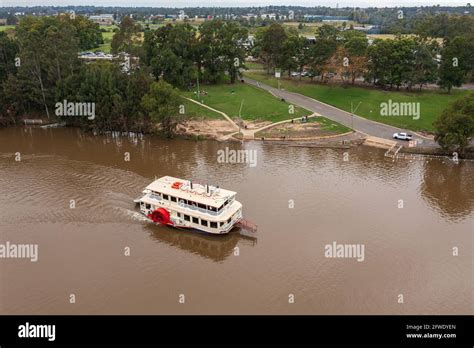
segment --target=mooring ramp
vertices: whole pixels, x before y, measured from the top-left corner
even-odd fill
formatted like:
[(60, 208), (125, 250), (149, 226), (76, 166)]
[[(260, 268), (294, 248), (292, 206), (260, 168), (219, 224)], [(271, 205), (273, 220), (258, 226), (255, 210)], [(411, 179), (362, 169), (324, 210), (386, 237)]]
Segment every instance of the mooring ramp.
[(367, 136), (367, 137), (364, 142), (365, 145), (377, 147), (386, 149), (390, 149), (398, 144), (396, 141), (377, 137), (371, 136)]

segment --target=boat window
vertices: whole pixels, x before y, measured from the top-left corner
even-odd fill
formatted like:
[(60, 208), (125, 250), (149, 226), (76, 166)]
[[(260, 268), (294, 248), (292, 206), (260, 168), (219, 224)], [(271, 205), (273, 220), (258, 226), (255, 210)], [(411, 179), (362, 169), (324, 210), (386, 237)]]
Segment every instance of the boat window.
[(150, 204), (147, 204), (145, 205), (146, 209), (150, 209), (151, 208)]
[(208, 206), (208, 209), (211, 211), (215, 212), (218, 210), (214, 207), (210, 206)]
[(184, 220), (186, 221), (190, 221), (190, 216), (185, 214), (184, 216)]
[(217, 222), (210, 222), (210, 227), (213, 228), (217, 228), (218, 226), (217, 227)]
[(206, 205), (200, 203), (199, 202), (198, 207), (202, 209), (206, 209)]
[(163, 199), (168, 200), (169, 199), (168, 196), (169, 195), (163, 194)]
[(227, 221), (227, 223), (230, 223), (231, 219), (230, 217)]
[(223, 226), (225, 222), (220, 222), (220, 227), (222, 227)]
[(177, 202), (177, 201), (176, 197), (170, 196), (171, 201), (173, 202)]
[(199, 223), (199, 219), (195, 217), (192, 218), (193, 223), (199, 224), (197, 223)]
[(180, 219), (181, 217), (181, 213), (178, 212), (177, 215)]
[(205, 220), (201, 220), (201, 225), (208, 227), (206, 226), (208, 226), (208, 222)]

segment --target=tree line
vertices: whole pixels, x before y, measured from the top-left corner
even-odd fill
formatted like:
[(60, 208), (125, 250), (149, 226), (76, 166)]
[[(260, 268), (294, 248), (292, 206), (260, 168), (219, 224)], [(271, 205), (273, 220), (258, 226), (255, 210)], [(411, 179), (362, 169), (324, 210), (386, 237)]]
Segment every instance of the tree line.
[(30, 118), (36, 116), (51, 119), (65, 119), (63, 114), (57, 114), (57, 104), (64, 101), (80, 103), (94, 103), (96, 117), (92, 120), (81, 117), (66, 119), (73, 124), (98, 130), (149, 131), (154, 129), (154, 125), (161, 123), (166, 134), (171, 135), (176, 123), (174, 115), (178, 114), (179, 104), (181, 100), (178, 91), (164, 81), (156, 81), (146, 66), (139, 69), (124, 69), (124, 63), (121, 58), (111, 62), (85, 63), (78, 58), (78, 52), (97, 46), (102, 39), (99, 27), (82, 16), (72, 17), (66, 15), (41, 17), (27, 16), (21, 20), (15, 31), (14, 37), (10, 37), (4, 33), (0, 33), (0, 125), (17, 122), (26, 116)]
[[(236, 23), (217, 20), (205, 22), (197, 29), (188, 24), (167, 25), (154, 30), (146, 30), (142, 38), (142, 27), (128, 17), (123, 18), (112, 39), (111, 48), (116, 58), (112, 61), (86, 63), (78, 57), (78, 52), (97, 47), (102, 41), (101, 31), (98, 25), (81, 16), (58, 15), (41, 17), (27, 16), (20, 21), (13, 37), (0, 32), (0, 123), (16, 122), (26, 116), (36, 115), (50, 119), (64, 117), (56, 113), (55, 105), (64, 101), (94, 103), (96, 116), (92, 121), (85, 118), (67, 118), (68, 122), (100, 130), (153, 131), (157, 123), (167, 136), (171, 136), (182, 116), (182, 105), (184, 100), (180, 96), (178, 88), (185, 89), (196, 83), (216, 83), (224, 81), (235, 82), (240, 76), (247, 53), (245, 43), (248, 36), (247, 30)], [(133, 64), (127, 57), (139, 60), (139, 64)]]
[[(302, 36), (294, 28), (287, 29), (277, 22), (257, 32), (253, 54), (261, 59), (268, 73), (280, 70), (287, 73), (291, 78), (291, 72), (302, 72), (306, 69), (311, 79), (316, 77), (322, 82), (329, 82), (333, 76), (338, 76), (343, 83), (355, 83), (356, 79), (362, 79), (367, 83), (385, 88), (394, 89), (406, 88), (410, 90), (416, 87), (420, 89), (427, 84), (435, 83), (450, 92), (453, 86), (459, 87), (466, 81), (472, 78), (474, 69), (474, 21), (470, 29), (458, 32), (446, 31), (442, 44), (431, 36), (435, 34), (442, 35), (435, 26), (426, 25), (423, 35), (405, 36), (400, 35), (392, 39), (376, 39), (370, 45), (366, 35), (360, 31), (350, 30), (339, 30), (333, 26), (324, 24), (315, 31), (315, 43)], [(452, 20), (457, 21), (455, 16)]]

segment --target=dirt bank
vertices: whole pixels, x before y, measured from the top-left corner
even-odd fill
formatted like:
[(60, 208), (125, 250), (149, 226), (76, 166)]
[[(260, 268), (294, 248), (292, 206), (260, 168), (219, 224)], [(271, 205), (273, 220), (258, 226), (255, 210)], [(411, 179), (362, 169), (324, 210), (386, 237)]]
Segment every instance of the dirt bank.
[(236, 132), (236, 130), (227, 120), (205, 119), (198, 120), (196, 119), (185, 121), (178, 126), (177, 131), (177, 135), (197, 137), (208, 139), (218, 139), (226, 135)]

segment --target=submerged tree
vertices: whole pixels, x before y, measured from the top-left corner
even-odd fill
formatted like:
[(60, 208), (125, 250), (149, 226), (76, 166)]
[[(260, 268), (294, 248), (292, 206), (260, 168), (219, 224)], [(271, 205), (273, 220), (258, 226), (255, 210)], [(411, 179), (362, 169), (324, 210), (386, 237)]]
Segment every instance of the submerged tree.
[(461, 155), (463, 154), (474, 136), (474, 94), (471, 94), (463, 98), (457, 100), (448, 107), (434, 123), (435, 131), (435, 141), (446, 150), (452, 151), (456, 151)]

